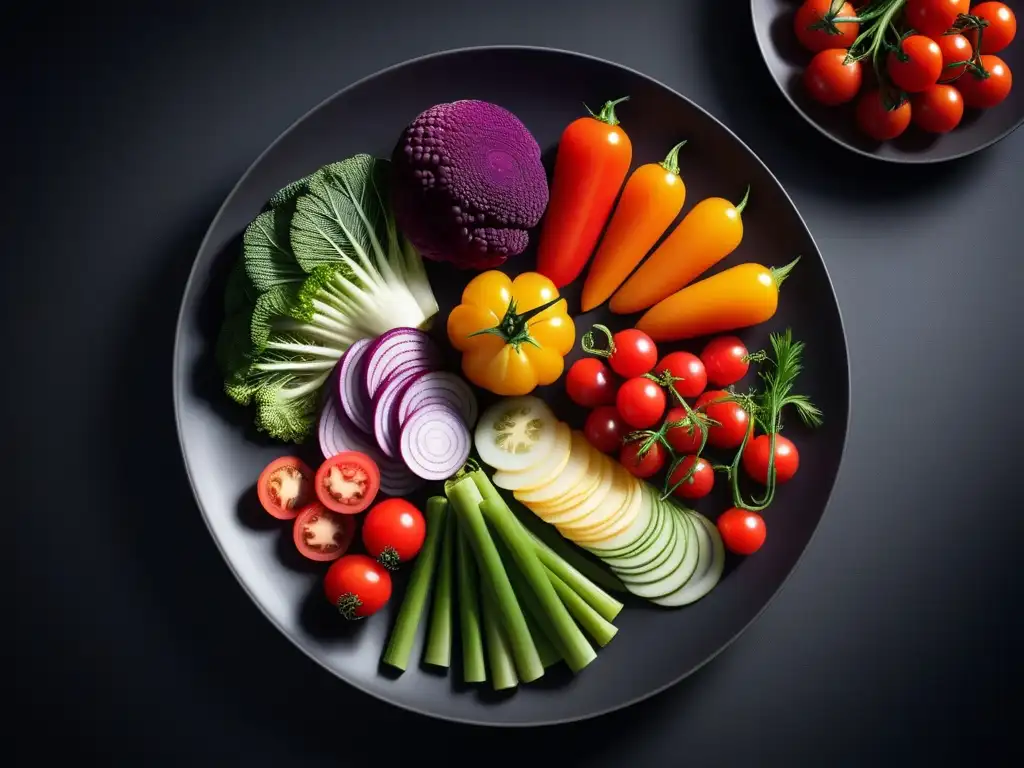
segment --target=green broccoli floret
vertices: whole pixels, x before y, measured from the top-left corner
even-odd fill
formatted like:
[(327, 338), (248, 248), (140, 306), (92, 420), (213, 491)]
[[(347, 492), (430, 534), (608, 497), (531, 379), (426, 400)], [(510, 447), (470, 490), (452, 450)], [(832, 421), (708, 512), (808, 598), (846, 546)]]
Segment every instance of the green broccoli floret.
[(329, 375), (327, 371), (316, 376), (296, 374), (281, 374), (264, 381), (255, 395), (257, 410), (256, 423), (257, 429), (283, 441), (300, 443), (307, 439), (312, 432), (319, 403), (319, 391)]

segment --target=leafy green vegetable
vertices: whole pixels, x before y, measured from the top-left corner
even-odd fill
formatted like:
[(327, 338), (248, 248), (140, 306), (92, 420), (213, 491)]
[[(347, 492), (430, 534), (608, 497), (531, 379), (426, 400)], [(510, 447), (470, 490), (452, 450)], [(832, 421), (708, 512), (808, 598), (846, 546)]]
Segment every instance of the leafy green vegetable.
[(240, 404), (257, 404), (256, 426), (275, 438), (299, 443), (308, 436), (316, 419), (320, 390), (340, 356), (356, 339), (374, 337), (398, 326), (423, 327), (438, 310), (419, 255), (398, 233), (388, 203), (389, 162), (363, 154), (327, 166), (285, 187), (272, 197), (266, 209), (245, 229), (242, 260), (232, 270), (225, 292), (225, 318), (217, 340), (216, 357), (224, 375), (226, 393)]

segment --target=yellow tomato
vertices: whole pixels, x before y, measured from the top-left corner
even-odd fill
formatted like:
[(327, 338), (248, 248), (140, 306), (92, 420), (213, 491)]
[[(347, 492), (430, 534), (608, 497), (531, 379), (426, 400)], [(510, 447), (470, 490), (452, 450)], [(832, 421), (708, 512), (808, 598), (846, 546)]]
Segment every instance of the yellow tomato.
[(465, 288), (459, 305), (452, 310), (447, 320), (447, 332), (452, 345), (462, 353), (462, 371), (471, 382), (496, 394), (506, 396), (526, 395), (539, 385), (551, 384), (561, 376), (564, 366), (563, 358), (572, 349), (575, 339), (574, 323), (567, 313), (567, 306), (551, 279), (529, 271), (512, 279), (500, 271), (492, 270), (477, 275)]

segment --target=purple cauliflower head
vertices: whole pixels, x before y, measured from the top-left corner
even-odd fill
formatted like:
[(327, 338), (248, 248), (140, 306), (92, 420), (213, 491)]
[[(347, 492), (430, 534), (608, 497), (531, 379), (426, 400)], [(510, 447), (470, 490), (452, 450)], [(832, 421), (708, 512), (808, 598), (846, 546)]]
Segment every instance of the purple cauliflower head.
[(525, 126), (513, 113), (495, 104), (476, 100), (462, 100), (433, 106), (419, 115), (403, 132), (393, 154), (392, 202), (398, 227), (425, 258), (451, 262), (463, 268), (485, 269), (494, 267), (527, 248), (528, 230), (538, 224), (548, 204), (549, 191), (539, 145)]

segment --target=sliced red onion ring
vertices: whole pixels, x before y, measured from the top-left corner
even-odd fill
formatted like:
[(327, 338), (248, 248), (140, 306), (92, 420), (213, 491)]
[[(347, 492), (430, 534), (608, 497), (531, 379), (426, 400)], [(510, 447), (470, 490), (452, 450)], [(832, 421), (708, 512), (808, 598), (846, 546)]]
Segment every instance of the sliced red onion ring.
[(478, 416), (478, 407), (477, 400), (468, 384), (459, 375), (440, 371), (426, 371), (417, 375), (404, 390), (398, 402), (397, 411), (397, 422), (401, 426), (415, 410), (427, 404), (446, 403), (459, 413), (467, 427), (473, 428)]
[(373, 402), (373, 433), (381, 450), (386, 456), (394, 458), (398, 455), (399, 433), (396, 411), (398, 400), (412, 381), (422, 372), (416, 367), (411, 367), (404, 370), (399, 370), (389, 376), (378, 389)]
[(335, 396), (328, 396), (325, 401), (319, 420), (318, 433), (320, 448), (325, 458), (341, 452), (350, 450), (364, 453), (376, 462), (381, 474), (380, 488), (387, 496), (400, 497), (409, 495), (423, 486), (424, 480), (413, 473), (401, 462), (386, 457), (380, 451), (364, 434), (349, 421), (343, 410), (338, 407)]
[(433, 341), (422, 331), (411, 328), (398, 328), (384, 334), (376, 340), (366, 355), (364, 376), (366, 392), (371, 399), (375, 396), (378, 388), (391, 373), (410, 364), (418, 364), (422, 369), (439, 367), (440, 353)]
[(372, 413), (370, 397), (366, 391), (363, 362), (366, 354), (374, 343), (373, 339), (361, 339), (354, 342), (343, 354), (338, 363), (337, 392), (342, 409), (352, 424), (367, 434), (372, 434), (373, 429), (370, 417)]
[(402, 458), (413, 473), (426, 480), (441, 480), (449, 478), (463, 466), (469, 456), (471, 444), (470, 432), (459, 414), (446, 404), (429, 404), (419, 408), (409, 416), (401, 430), (400, 449)]

